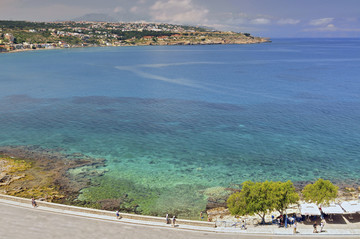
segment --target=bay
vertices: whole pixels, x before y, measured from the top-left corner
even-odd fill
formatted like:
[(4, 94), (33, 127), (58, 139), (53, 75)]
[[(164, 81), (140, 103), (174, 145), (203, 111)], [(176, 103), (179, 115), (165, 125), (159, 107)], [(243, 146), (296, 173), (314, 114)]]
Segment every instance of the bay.
[(139, 205), (139, 212), (158, 216), (170, 211), (183, 216), (198, 215), (199, 211), (204, 210), (209, 197), (221, 195), (225, 187), (236, 187), (246, 180), (291, 180), (295, 182), (307, 182), (321, 177), (336, 182), (358, 183), (360, 172), (359, 148), (360, 144), (360, 83), (359, 79), (360, 45), (359, 39), (274, 39), (271, 44), (239, 45), (179, 46), (88, 48), (26, 52), (0, 55), (0, 145), (39, 145), (45, 148), (61, 148), (67, 152), (79, 152), (87, 155), (106, 159), (106, 174), (93, 179), (95, 186), (83, 189), (79, 199), (94, 202), (107, 198), (119, 198), (125, 194)]

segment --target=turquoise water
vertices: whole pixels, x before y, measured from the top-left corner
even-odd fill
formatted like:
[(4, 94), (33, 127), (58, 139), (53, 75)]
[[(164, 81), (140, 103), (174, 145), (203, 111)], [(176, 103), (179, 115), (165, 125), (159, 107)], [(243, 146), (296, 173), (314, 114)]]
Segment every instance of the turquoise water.
[(93, 186), (83, 189), (79, 199), (93, 202), (106, 198), (117, 198), (126, 194), (142, 213), (157, 215), (172, 212), (182, 216), (195, 215), (206, 207), (207, 197), (222, 194), (222, 187), (234, 187), (246, 180), (291, 180), (295, 182), (309, 181), (321, 177), (337, 182), (359, 182), (360, 168), (360, 67), (360, 39), (275, 39), (273, 43), (252, 45), (93, 48), (41, 51), (0, 55), (0, 145), (39, 145), (45, 148), (62, 148), (64, 152), (78, 152), (94, 157), (105, 158), (107, 174), (93, 179)]

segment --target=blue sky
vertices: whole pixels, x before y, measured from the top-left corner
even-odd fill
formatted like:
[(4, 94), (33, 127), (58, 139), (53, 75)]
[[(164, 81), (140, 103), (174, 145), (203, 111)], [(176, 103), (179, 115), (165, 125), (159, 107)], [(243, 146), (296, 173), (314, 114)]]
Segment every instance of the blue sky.
[(10, 0), (0, 0), (0, 20), (22, 20), (43, 21), (70, 20), (91, 13), (99, 13), (108, 15), (120, 21), (135, 21), (162, 22), (179, 24), (200, 25), (209, 26), (221, 30), (230, 30), (240, 32), (248, 32), (258, 36), (275, 37), (360, 37), (360, 0), (131, 0)]

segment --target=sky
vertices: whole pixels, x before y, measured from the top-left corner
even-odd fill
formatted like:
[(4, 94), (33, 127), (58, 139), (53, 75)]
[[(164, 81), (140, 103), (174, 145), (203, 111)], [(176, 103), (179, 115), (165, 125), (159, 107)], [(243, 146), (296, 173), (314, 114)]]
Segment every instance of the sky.
[(219, 30), (251, 33), (253, 35), (273, 38), (278, 37), (360, 37), (360, 0), (0, 0), (0, 20), (9, 20), (49, 21), (66, 20), (72, 20), (87, 14), (104, 14), (119, 21), (127, 22), (138, 21), (180, 24), (199, 26), (207, 26)]

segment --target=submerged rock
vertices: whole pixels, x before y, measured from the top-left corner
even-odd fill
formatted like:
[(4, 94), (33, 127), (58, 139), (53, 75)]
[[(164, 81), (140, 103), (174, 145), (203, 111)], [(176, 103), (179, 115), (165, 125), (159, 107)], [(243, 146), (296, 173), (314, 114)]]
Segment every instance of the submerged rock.
[(226, 207), (226, 201), (229, 196), (232, 192), (232, 190), (227, 189), (229, 188), (221, 187), (211, 187), (213, 188), (208, 188), (205, 190), (204, 190), (203, 194), (208, 197), (207, 201), (206, 210), (210, 210), (210, 209), (222, 207)]
[[(97, 176), (105, 173), (105, 170), (99, 170), (99, 172), (89, 171), (89, 175), (85, 170), (79, 178), (78, 175), (70, 175), (68, 170), (84, 167), (90, 167), (94, 169), (104, 166), (104, 159), (95, 159), (79, 153), (71, 154), (65, 154), (58, 150), (45, 149), (39, 146), (34, 145), (30, 146), (7, 146), (0, 147), (0, 156), (7, 158), (8, 160), (13, 159), (15, 163), (13, 169), (15, 172), (20, 171), (24, 173), (20, 174), (8, 173), (0, 176), (0, 186), (3, 191), (10, 195), (25, 197), (31, 197), (42, 198), (47, 201), (58, 202), (72, 202), (78, 195), (81, 189), (91, 184), (91, 176)], [(0, 162), (0, 166), (4, 167)]]

